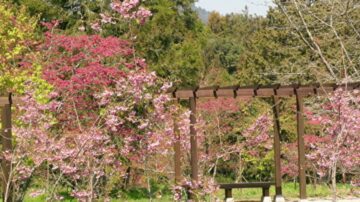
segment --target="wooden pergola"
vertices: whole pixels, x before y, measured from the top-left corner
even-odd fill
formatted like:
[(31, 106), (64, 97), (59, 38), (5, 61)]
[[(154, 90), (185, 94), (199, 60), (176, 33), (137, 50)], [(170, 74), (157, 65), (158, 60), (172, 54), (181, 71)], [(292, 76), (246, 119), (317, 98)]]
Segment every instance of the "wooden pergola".
[[(318, 84), (304, 85), (290, 85), (284, 86), (280, 85), (264, 86), (247, 86), (243, 87), (239, 86), (220, 87), (218, 86), (199, 88), (179, 89), (175, 88), (170, 90), (169, 92), (174, 99), (184, 99), (189, 100), (191, 113), (190, 118), (190, 141), (191, 145), (190, 154), (191, 178), (193, 182), (197, 182), (199, 178), (197, 133), (194, 127), (196, 123), (196, 100), (200, 98), (216, 98), (221, 97), (244, 98), (260, 97), (273, 99), (274, 133), (274, 150), (275, 172), (275, 185), (276, 199), (279, 198), (279, 201), (283, 201), (282, 192), (281, 163), (280, 157), (281, 153), (280, 136), (279, 107), (280, 97), (296, 97), (297, 115), (296, 114), (297, 128), (298, 152), (299, 192), (300, 200), (306, 200), (307, 196), (306, 191), (305, 160), (304, 129), (304, 97), (318, 95), (326, 95), (334, 91), (339, 88), (346, 90), (360, 89), (360, 82), (356, 83), (352, 83), (337, 85), (339, 84), (326, 84), (322, 85)], [(174, 145), (175, 183), (179, 184), (182, 178), (181, 173), (181, 151), (180, 143), (178, 140)], [(178, 138), (178, 131), (176, 125), (174, 129), (176, 138)], [(197, 200), (190, 194), (189, 198)]]
[[(185, 89), (171, 89), (169, 92), (174, 99), (184, 99), (189, 100), (191, 113), (190, 118), (190, 123), (191, 163), (191, 177), (194, 183), (198, 181), (198, 153), (197, 134), (194, 126), (196, 123), (196, 100), (200, 98), (209, 98), (228, 97), (239, 98), (264, 97), (273, 98), (274, 128), (274, 148), (275, 170), (275, 187), (277, 196), (282, 196), (281, 180), (280, 145), (279, 103), (279, 97), (289, 97), (296, 96), (297, 114), (298, 153), (299, 178), (300, 188), (300, 199), (306, 199), (306, 180), (304, 167), (305, 163), (304, 130), (304, 122), (303, 111), (304, 107), (303, 98), (307, 96), (316, 95), (325, 95), (334, 91), (339, 88), (349, 90), (360, 89), (360, 82), (340, 85), (334, 84), (328, 84), (322, 85), (318, 84), (306, 85), (295, 85), (283, 86), (279, 85), (267, 86), (250, 86), (244, 87), (238, 86), (222, 87), (216, 86), (212, 87)], [(12, 150), (12, 117), (11, 109), (12, 105), (21, 103), (21, 99), (9, 94), (5, 96), (0, 96), (1, 120), (1, 136), (2, 152)], [(174, 154), (175, 168), (175, 182), (180, 184), (181, 178), (181, 151), (180, 142), (176, 141), (174, 145), (175, 155)], [(3, 170), (3, 176), (2, 180), (4, 193), (9, 180), (11, 166), (9, 162), (5, 161), (1, 161), (1, 165)], [(179, 131), (175, 125), (175, 136)]]

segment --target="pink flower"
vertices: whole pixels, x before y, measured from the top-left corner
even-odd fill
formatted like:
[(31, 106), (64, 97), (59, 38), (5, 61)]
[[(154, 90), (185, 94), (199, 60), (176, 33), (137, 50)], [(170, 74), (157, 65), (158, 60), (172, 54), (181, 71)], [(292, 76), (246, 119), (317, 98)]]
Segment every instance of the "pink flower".
[(165, 92), (173, 86), (172, 82), (168, 82), (164, 84), (161, 88), (162, 91)]
[(100, 13), (101, 19), (101, 23), (107, 24), (108, 23), (114, 24), (116, 23), (112, 21), (112, 17), (110, 16), (105, 15), (107, 14)]
[(96, 23), (91, 24), (91, 28), (96, 31), (98, 31), (98, 32), (102, 30), (101, 26), (98, 22), (94, 22)]

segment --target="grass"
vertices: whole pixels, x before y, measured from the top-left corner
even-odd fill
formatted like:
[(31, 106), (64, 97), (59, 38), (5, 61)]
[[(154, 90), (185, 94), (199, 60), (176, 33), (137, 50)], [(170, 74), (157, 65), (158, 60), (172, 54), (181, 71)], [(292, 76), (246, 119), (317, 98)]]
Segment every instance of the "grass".
[[(233, 189), (233, 196), (235, 199), (248, 200), (260, 200), (262, 193), (262, 189)], [(326, 184), (320, 184), (316, 186), (316, 188), (312, 185), (307, 185), (307, 194), (309, 198), (329, 198), (331, 195), (331, 190)], [(288, 199), (294, 198), (298, 198), (299, 194), (298, 188), (298, 184), (290, 183), (283, 183), (283, 193), (284, 197)], [(125, 196), (121, 199), (114, 199), (110, 202), (149, 202), (149, 199), (144, 197), (142, 198), (133, 193)], [(351, 195), (351, 186), (348, 184), (338, 184), (338, 194), (340, 197), (349, 196)], [(155, 198), (153, 201), (160, 202), (169, 202), (173, 201), (171, 195), (166, 195), (164, 196)], [(38, 196), (40, 197), (34, 198), (26, 197), (24, 201), (27, 202), (38, 202), (45, 201), (43, 196)], [(225, 191), (221, 190), (216, 193), (216, 197), (222, 200), (224, 197), (224, 192)], [(270, 190), (270, 195), (273, 196), (275, 195), (275, 191), (273, 185)], [(76, 200), (66, 199), (65, 202), (76, 202)]]
[[(307, 185), (307, 196), (310, 198), (327, 198), (331, 196), (331, 188), (324, 184), (320, 184), (315, 187), (312, 185)], [(262, 190), (260, 189), (235, 189), (237, 190), (233, 190), (233, 196), (235, 199), (256, 200), (260, 199), (262, 194)], [(298, 184), (290, 183), (284, 183), (283, 186), (283, 196), (286, 198), (298, 198), (299, 196), (299, 189)], [(341, 196), (349, 196), (351, 193), (351, 186), (347, 184), (338, 184), (337, 188), (338, 190), (338, 195)], [(270, 190), (270, 195), (273, 196), (275, 195), (275, 189), (273, 185)], [(223, 199), (224, 197), (224, 191), (221, 192), (217, 194), (218, 198)]]

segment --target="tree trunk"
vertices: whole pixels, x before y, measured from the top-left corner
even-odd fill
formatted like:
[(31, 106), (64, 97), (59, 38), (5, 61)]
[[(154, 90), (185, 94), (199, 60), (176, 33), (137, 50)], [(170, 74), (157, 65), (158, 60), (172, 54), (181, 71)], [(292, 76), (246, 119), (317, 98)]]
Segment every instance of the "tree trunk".
[(242, 163), (241, 153), (239, 153), (239, 159), (240, 157), (238, 167), (236, 180), (235, 183), (238, 183), (242, 181), (243, 166)]
[(346, 174), (343, 170), (342, 175), (342, 183), (345, 184), (347, 180), (346, 179)]
[(131, 167), (128, 167), (126, 171), (126, 177), (124, 179), (123, 183), (123, 187), (121, 188), (126, 189), (127, 189), (129, 184), (130, 184), (131, 171)]
[(314, 190), (316, 190), (317, 186), (317, 176), (315, 171), (314, 174), (314, 185), (313, 183), (314, 187)]
[(336, 164), (337, 166), (336, 162), (334, 162), (331, 173), (332, 194), (332, 201), (335, 202), (337, 201), (337, 196), (336, 181), (336, 166), (337, 168)]

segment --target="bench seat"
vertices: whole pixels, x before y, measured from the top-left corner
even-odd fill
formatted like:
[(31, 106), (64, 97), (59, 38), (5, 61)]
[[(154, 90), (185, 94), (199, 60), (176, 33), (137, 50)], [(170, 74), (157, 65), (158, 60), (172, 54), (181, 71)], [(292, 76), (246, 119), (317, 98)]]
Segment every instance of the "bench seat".
[(219, 184), (219, 188), (225, 190), (225, 200), (226, 202), (230, 202), (234, 201), (232, 197), (232, 189), (251, 188), (262, 188), (262, 202), (271, 201), (269, 193), (270, 186), (275, 185), (275, 183), (273, 182), (244, 182), (242, 183), (227, 183)]

